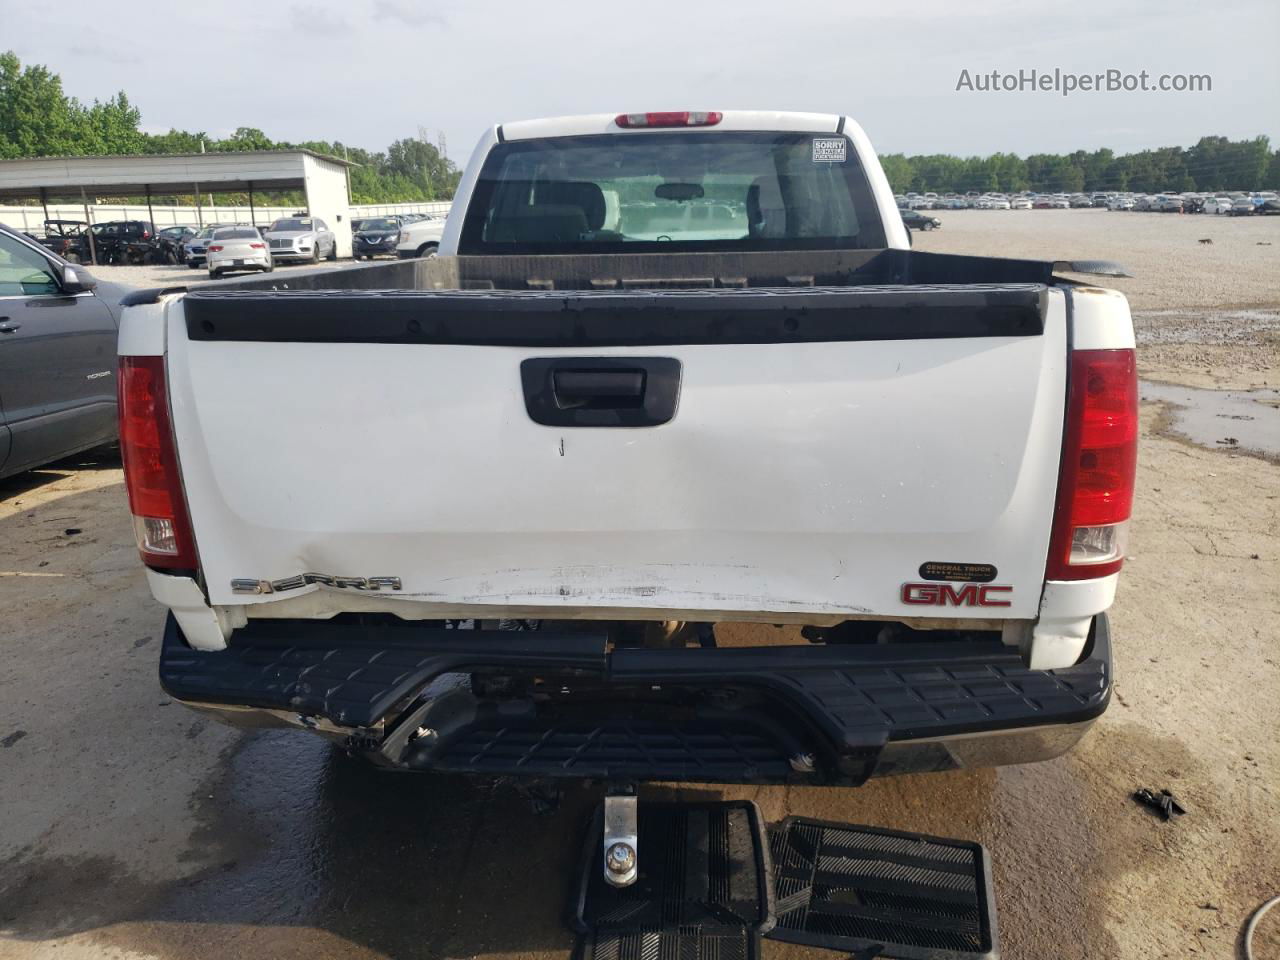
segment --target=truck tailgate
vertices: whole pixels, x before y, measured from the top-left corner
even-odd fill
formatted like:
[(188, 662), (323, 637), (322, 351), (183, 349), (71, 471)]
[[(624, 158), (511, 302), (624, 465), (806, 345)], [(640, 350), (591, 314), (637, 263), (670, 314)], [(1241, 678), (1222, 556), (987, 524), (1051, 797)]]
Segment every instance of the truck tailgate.
[[(167, 315), (167, 353), (174, 431), (202, 569), (213, 604), (263, 604), (316, 591), (355, 592), (311, 584), (255, 593), (233, 590), (232, 581), (280, 581), (305, 573), (401, 581), (387, 596), (445, 617), (493, 606), (547, 616), (697, 615), (800, 621), (856, 616), (1033, 618), (1039, 605), (1059, 466), (1068, 346), (1064, 295), (1040, 285), (813, 290), (518, 294), (352, 293), (336, 296), (208, 292), (172, 302)], [(667, 358), (678, 362), (674, 415), (656, 427), (548, 425), (531, 420), (522, 373), (524, 360), (575, 358), (588, 373), (614, 358)], [(930, 605), (905, 602), (904, 584), (936, 579), (926, 564), (986, 564), (995, 610), (977, 609), (956, 589)]]

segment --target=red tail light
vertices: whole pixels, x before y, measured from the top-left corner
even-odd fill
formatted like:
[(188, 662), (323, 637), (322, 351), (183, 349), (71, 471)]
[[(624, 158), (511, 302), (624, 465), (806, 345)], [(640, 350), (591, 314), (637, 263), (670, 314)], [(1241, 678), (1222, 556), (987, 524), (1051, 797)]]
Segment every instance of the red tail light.
[(1138, 431), (1138, 395), (1134, 349), (1074, 351), (1071, 360), (1068, 411), (1047, 574), (1049, 580), (1073, 580), (1099, 578), (1118, 571), (1123, 563), (1136, 474)]
[(258, 242), (252, 242), (248, 245), (253, 249), (265, 249), (265, 244)]
[(703, 112), (686, 112), (656, 112), (620, 114), (615, 119), (616, 125), (626, 128), (650, 128), (704, 126), (714, 126), (722, 120), (722, 113), (713, 111)]
[(142, 239), (145, 240), (150, 239), (152, 233), (148, 230), (143, 230), (142, 235)]
[(207, 248), (209, 252), (220, 252), (225, 248), (221, 245), (211, 245)]
[(120, 439), (126, 486), (137, 541), (144, 563), (154, 567), (196, 569), (196, 555), (181, 484), (168, 407), (163, 356), (140, 356), (120, 358), (118, 386)]

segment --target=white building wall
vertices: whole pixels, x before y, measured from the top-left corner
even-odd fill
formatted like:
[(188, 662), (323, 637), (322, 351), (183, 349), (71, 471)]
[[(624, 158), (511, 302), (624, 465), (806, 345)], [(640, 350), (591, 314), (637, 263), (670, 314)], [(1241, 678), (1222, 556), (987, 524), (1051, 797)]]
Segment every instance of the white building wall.
[(309, 214), (326, 222), (336, 237), (338, 258), (349, 258), (352, 254), (352, 233), (350, 229), (351, 213), (346, 172), (342, 166), (307, 155), (304, 160), (306, 201)]

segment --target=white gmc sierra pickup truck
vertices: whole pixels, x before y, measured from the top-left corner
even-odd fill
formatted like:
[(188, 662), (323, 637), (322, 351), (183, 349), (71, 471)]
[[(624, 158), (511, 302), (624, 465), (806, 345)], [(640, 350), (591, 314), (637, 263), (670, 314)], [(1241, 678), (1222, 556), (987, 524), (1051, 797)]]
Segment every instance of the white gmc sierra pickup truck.
[[(1056, 275), (1107, 267), (914, 252), (868, 138), (848, 117), (767, 111), (593, 115), (502, 124), (484, 134), (462, 179), (436, 258), (136, 293), (126, 300), (119, 343), (121, 442), (139, 546), (153, 594), (166, 608), (160, 682), (175, 699), (237, 723), (311, 728), (388, 767), (539, 778), (848, 784), (889, 773), (1030, 761), (1062, 754), (1106, 707), (1112, 682), (1108, 621), (1130, 517), (1137, 439), (1134, 336), (1122, 295)], [(731, 642), (730, 622), (799, 626), (763, 643)]]

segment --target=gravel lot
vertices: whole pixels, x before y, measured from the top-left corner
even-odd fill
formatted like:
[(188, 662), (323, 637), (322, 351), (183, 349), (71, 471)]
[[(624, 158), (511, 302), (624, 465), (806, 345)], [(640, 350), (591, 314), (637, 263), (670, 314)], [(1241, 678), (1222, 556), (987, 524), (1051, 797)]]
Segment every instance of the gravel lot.
[(1105, 285), (1123, 291), (1136, 311), (1277, 307), (1280, 296), (1280, 217), (1236, 217), (1083, 210), (979, 211), (929, 211), (944, 224), (941, 229), (926, 233), (912, 231), (916, 249), (1053, 260), (1112, 260), (1126, 267), (1131, 279), (1106, 279)]
[[(170, 703), (155, 682), (159, 609), (150, 599), (132, 545), (118, 460), (86, 457), (0, 483), (0, 839), (0, 958), (284, 958), (565, 957), (571, 944), (560, 919), (593, 790), (574, 790), (556, 813), (538, 816), (511, 787), (438, 777), (378, 775), (308, 737), (287, 733), (240, 734)], [(980, 840), (993, 852), (1005, 960), (1100, 960), (1238, 956), (1241, 925), (1258, 902), (1280, 891), (1280, 594), (1280, 469), (1262, 459), (1199, 447), (1163, 435), (1164, 407), (1146, 404), (1131, 556), (1113, 613), (1117, 684), (1111, 707), (1076, 751), (1055, 761), (1023, 767), (893, 778), (854, 790), (734, 789), (709, 793), (755, 798), (769, 819), (797, 813)], [(1128, 288), (1145, 326), (1143, 353), (1164, 348), (1172, 360), (1207, 347), (1272, 351), (1280, 292), (1275, 250), (1251, 245), (1280, 231), (1280, 222), (1073, 211), (939, 213), (944, 230), (916, 237), (918, 248), (1010, 255), (1115, 257), (1143, 275)], [(1178, 822), (1163, 824), (1128, 799), (1138, 786), (1173, 789), (1191, 811)], [(1256, 943), (1257, 958), (1280, 958), (1280, 917), (1272, 913)], [(1241, 371), (1196, 357), (1181, 374), (1232, 379)], [(824, 956), (768, 943), (766, 957)], [(1215, 235), (1207, 251), (1193, 241)]]
[(1078, 277), (1086, 281), (1121, 290), (1130, 300), (1140, 345), (1139, 364), (1143, 378), (1223, 389), (1239, 389), (1280, 384), (1280, 217), (1237, 217), (1083, 210), (981, 211), (933, 211), (943, 228), (928, 233), (912, 232), (917, 250), (1057, 260), (1109, 259), (1125, 266), (1133, 278)]
[[(104, 281), (138, 287), (193, 285), (210, 282), (207, 269), (203, 268), (193, 269), (183, 265), (156, 265), (136, 266), (123, 265), (119, 266), (100, 266), (91, 268), (96, 278)], [(322, 261), (317, 264), (304, 263), (300, 264), (276, 264), (273, 276), (301, 270), (328, 270), (352, 265), (351, 261)], [(261, 276), (259, 272), (225, 274), (226, 278), (249, 278)]]

